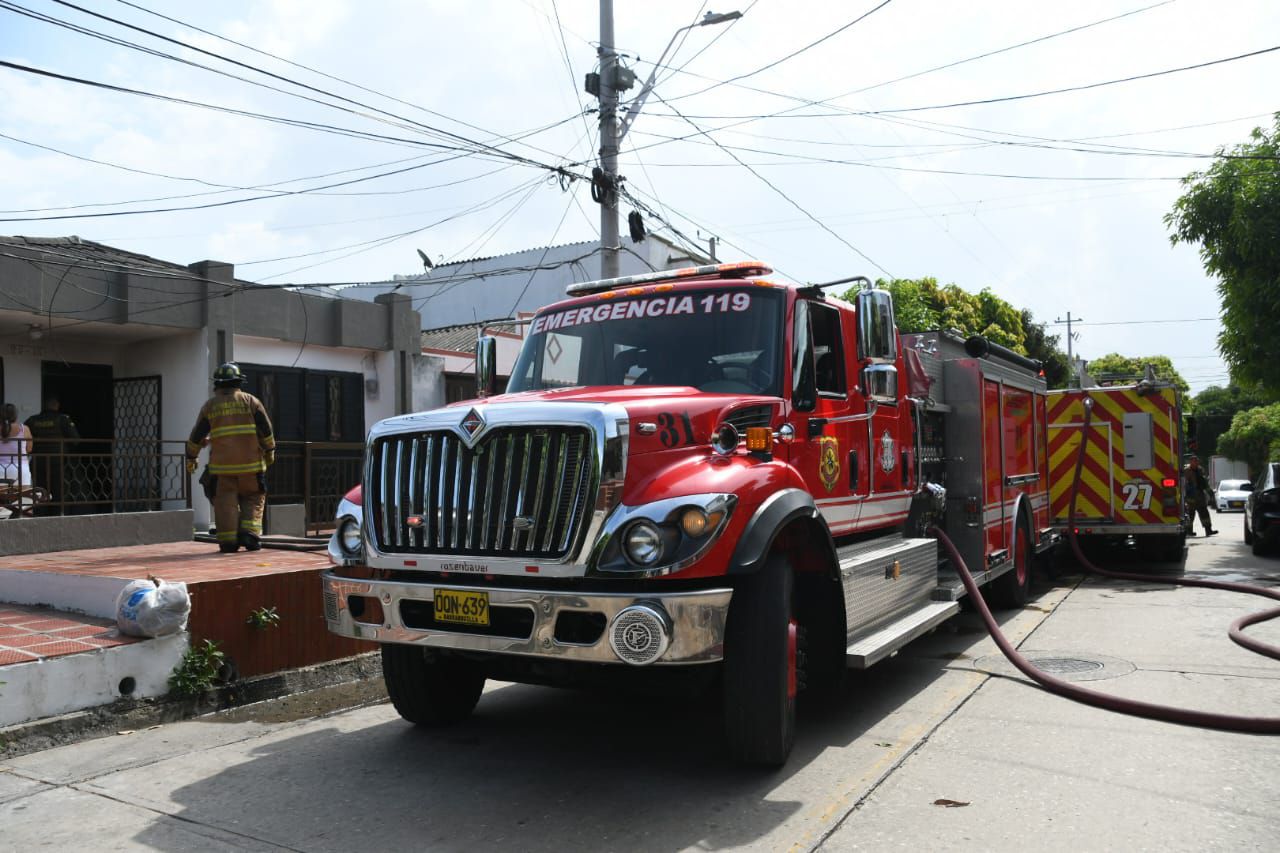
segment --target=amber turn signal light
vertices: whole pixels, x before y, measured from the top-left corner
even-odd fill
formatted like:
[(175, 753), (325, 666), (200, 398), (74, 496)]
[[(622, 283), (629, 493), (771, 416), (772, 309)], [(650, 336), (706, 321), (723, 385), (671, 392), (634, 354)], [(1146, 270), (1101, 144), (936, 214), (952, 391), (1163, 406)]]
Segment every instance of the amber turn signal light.
[(746, 431), (746, 447), (749, 452), (770, 452), (772, 447), (773, 437), (773, 433), (771, 429), (767, 427), (749, 427)]

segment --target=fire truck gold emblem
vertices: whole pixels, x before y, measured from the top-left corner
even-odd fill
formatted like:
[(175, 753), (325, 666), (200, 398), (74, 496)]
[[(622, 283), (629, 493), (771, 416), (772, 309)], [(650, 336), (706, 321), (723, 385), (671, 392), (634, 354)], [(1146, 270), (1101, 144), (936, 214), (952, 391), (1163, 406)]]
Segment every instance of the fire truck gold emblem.
[(894, 448), (894, 441), (889, 431), (885, 430), (880, 440), (879, 464), (885, 473), (889, 473), (894, 470), (896, 463)]
[(820, 441), (819, 472), (821, 480), (827, 491), (832, 493), (840, 476), (840, 463), (838, 441), (835, 437), (821, 437)]

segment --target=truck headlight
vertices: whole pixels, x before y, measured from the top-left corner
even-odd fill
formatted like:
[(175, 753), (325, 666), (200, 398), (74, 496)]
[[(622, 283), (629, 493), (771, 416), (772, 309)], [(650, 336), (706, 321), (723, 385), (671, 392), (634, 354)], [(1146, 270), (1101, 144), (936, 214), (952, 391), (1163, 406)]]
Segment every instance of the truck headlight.
[(341, 521), (336, 532), (337, 540), (340, 548), (346, 555), (354, 557), (359, 555), (362, 545), (361, 529), (359, 522), (349, 516)]
[(640, 566), (652, 566), (660, 559), (662, 552), (662, 536), (655, 525), (647, 521), (639, 521), (628, 528), (624, 538), (624, 550), (629, 561)]

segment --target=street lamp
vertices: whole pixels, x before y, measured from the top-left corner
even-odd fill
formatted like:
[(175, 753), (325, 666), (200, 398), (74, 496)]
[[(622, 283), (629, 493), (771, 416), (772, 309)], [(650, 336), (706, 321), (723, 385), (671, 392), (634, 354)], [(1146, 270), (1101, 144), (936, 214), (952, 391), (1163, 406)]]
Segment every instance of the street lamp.
[[(676, 30), (645, 84), (632, 103), (621, 123), (617, 122), (618, 91), (628, 89), (633, 82), (629, 79), (624, 83), (619, 79), (617, 57), (614, 49), (613, 0), (600, 0), (600, 39), (598, 51), (600, 62), (597, 93), (600, 105), (600, 162), (598, 180), (601, 185), (598, 198), (601, 208), (600, 240), (601, 256), (601, 279), (607, 279), (619, 276), (619, 220), (616, 189), (618, 184), (617, 158), (621, 141), (638, 115), (649, 92), (653, 89), (659, 69), (679, 34), (691, 28), (718, 24), (741, 18), (743, 13), (736, 11), (722, 14), (708, 13), (699, 21)], [(593, 172), (593, 193), (598, 175)]]
[(681, 33), (693, 28), (719, 24), (736, 20), (742, 17), (742, 12), (736, 10), (728, 13), (719, 13), (707, 12), (701, 20), (676, 30), (668, 44), (653, 67), (651, 74), (629, 108), (621, 124), (617, 139), (620, 144), (633, 122), (640, 112), (649, 93), (654, 87), (659, 70), (663, 67), (663, 61)]

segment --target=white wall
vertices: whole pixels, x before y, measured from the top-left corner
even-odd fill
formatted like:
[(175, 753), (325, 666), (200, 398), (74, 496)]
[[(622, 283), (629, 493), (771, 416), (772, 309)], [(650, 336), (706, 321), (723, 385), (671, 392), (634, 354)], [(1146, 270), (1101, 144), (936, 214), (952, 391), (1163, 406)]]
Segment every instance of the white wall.
[[(198, 411), (208, 397), (209, 390), (207, 333), (203, 329), (127, 345), (121, 349), (115, 372), (116, 378), (160, 375), (161, 379), (161, 439), (166, 442), (185, 441), (193, 427)], [(196, 529), (207, 529), (211, 518), (211, 509), (193, 475), (190, 482)], [(165, 443), (164, 453), (184, 452), (179, 444)], [(173, 509), (186, 505), (177, 501), (164, 503), (162, 509)]]
[(236, 362), (308, 369), (361, 373), (366, 380), (377, 379), (378, 389), (376, 395), (365, 394), (364, 407), (366, 433), (374, 423), (395, 414), (394, 354), (373, 350), (309, 346), (301, 349), (297, 343), (237, 335), (234, 340), (234, 353)]
[[(41, 389), (41, 361), (61, 361), (92, 364), (117, 366), (120, 346), (97, 342), (77, 342), (72, 339), (46, 338), (28, 343), (8, 343), (0, 348), (0, 356), (3, 360), (5, 395), (7, 399), (0, 402), (13, 402), (18, 408), (19, 419), (24, 421), (29, 417), (39, 412), (42, 406)], [(68, 411), (74, 418), (76, 412)]]

